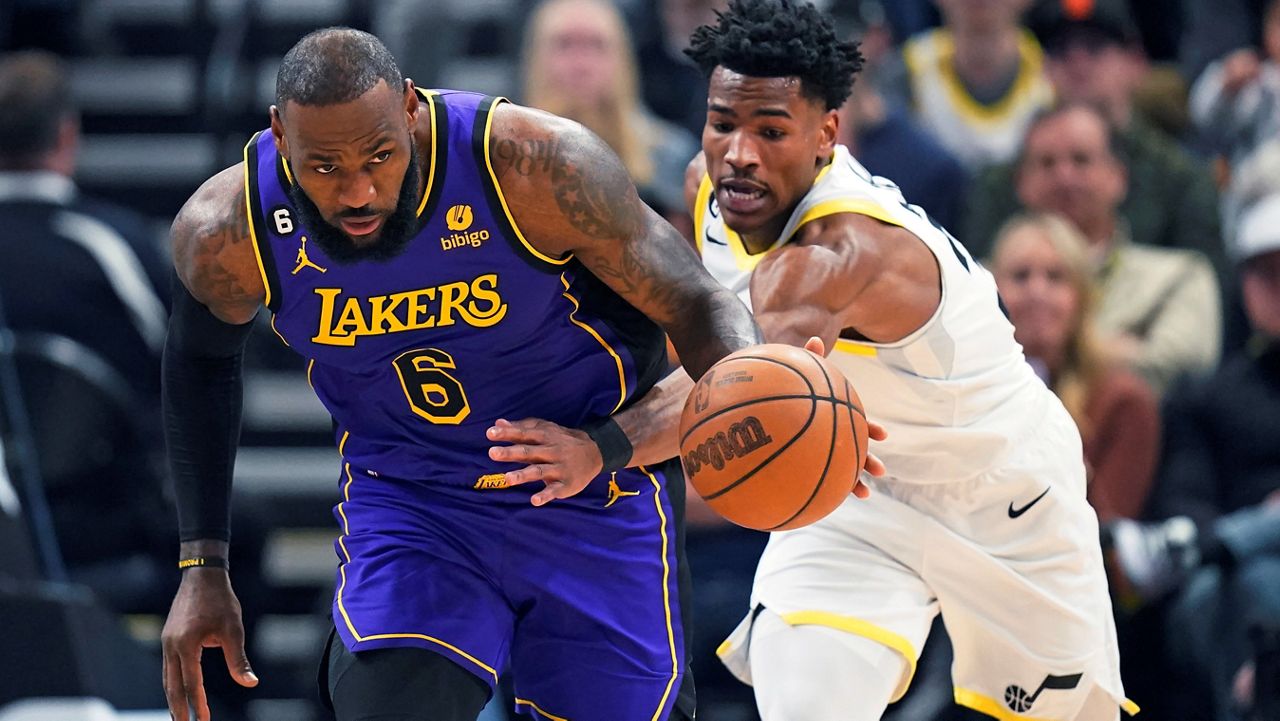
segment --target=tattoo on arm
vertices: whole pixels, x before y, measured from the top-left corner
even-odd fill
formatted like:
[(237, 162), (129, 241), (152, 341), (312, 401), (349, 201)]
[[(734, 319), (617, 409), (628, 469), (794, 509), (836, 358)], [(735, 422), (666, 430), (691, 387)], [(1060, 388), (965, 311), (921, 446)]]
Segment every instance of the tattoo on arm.
[(496, 142), (494, 151), (498, 159), (507, 167), (519, 175), (528, 177), (536, 173), (549, 174), (559, 154), (559, 141), (554, 138), (549, 139), (527, 139), (520, 141), (506, 139)]

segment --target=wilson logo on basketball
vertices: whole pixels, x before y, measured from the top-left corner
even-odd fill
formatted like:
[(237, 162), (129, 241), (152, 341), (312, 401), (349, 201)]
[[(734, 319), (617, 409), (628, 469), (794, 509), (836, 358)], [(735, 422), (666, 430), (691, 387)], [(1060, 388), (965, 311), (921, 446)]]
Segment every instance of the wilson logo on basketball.
[(694, 449), (684, 455), (683, 464), (687, 475), (692, 479), (704, 466), (710, 466), (718, 471), (723, 470), (727, 462), (736, 458), (741, 458), (773, 442), (773, 438), (767, 433), (759, 419), (754, 416), (748, 416), (741, 421), (734, 423), (725, 431), (718, 432), (697, 445)]

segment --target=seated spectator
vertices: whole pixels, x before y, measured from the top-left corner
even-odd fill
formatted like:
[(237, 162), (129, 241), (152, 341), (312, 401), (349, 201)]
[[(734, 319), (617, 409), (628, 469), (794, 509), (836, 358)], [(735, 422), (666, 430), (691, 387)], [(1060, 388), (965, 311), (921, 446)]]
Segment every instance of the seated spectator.
[[(1134, 95), (1147, 68), (1134, 25), (1122, 0), (1100, 0), (1090, 3), (1052, 0), (1034, 8), (1028, 22), (1044, 44), (1047, 70), (1059, 100), (1066, 103), (1085, 103), (1099, 106), (1118, 135), (1117, 147), (1126, 162), (1131, 188), (1139, 189), (1123, 198), (1120, 210), (1134, 242), (1143, 245), (1196, 250), (1204, 254), (1218, 273), (1220, 283), (1232, 278), (1222, 245), (1217, 195), (1209, 170), (1134, 111)], [(1015, 168), (1012, 164), (993, 167), (976, 179), (969, 196), (967, 219), (959, 236), (974, 254), (986, 256), (998, 227), (1019, 208), (1013, 189)]]
[[(1231, 175), (1248, 164), (1264, 144), (1280, 136), (1280, 0), (1271, 0), (1267, 6), (1263, 28), (1263, 57), (1252, 47), (1238, 49), (1210, 65), (1199, 78), (1192, 89), (1191, 104), (1192, 117), (1201, 135), (1210, 142), (1213, 150), (1226, 158)], [(1233, 198), (1224, 203), (1224, 215), (1230, 216), (1246, 202)], [(1229, 181), (1230, 195), (1234, 196), (1234, 181)]]
[(637, 67), (627, 29), (617, 8), (607, 0), (547, 0), (538, 7), (529, 24), (525, 42), (524, 103), (579, 122), (600, 136), (619, 155), (640, 191), (641, 198), (683, 230), (691, 233), (691, 223), (684, 208), (683, 177), (688, 161), (697, 151), (697, 141), (683, 130), (654, 116), (639, 100)]
[(948, 229), (957, 227), (970, 176), (956, 158), (916, 122), (906, 109), (886, 99), (877, 86), (877, 76), (891, 46), (889, 31), (882, 18), (868, 12), (858, 19), (856, 28), (851, 34), (859, 39), (865, 65), (850, 97), (840, 111), (839, 142), (846, 145), (864, 167), (874, 174), (890, 178), (901, 187), (905, 198), (927, 209), (932, 217)]
[(996, 240), (992, 269), (1018, 339), (1029, 361), (1062, 402), (1080, 428), (1089, 476), (1088, 498), (1102, 522), (1117, 518), (1139, 518), (1146, 504), (1157, 462), (1160, 425), (1157, 399), (1145, 382), (1124, 368), (1109, 361), (1095, 337), (1091, 320), (1094, 286), (1085, 241), (1071, 223), (1055, 215), (1019, 215), (1007, 222)]
[(1057, 212), (1071, 221), (1087, 240), (1087, 253), (1101, 297), (1094, 320), (1105, 344), (1117, 358), (1138, 372), (1160, 394), (1178, 376), (1212, 370), (1219, 356), (1222, 321), (1218, 289), (1212, 268), (1202, 255), (1194, 251), (1152, 247), (1133, 242), (1127, 221), (1120, 214), (1120, 205), (1130, 186), (1127, 170), (1105, 118), (1091, 106), (1067, 105), (1041, 115), (1029, 129), (1017, 171), (1016, 192), (1025, 207), (1034, 212)]
[(697, 27), (714, 22), (715, 12), (727, 8), (727, 0), (637, 0), (633, 4), (650, 8), (653, 31), (637, 39), (637, 54), (642, 72), (642, 96), (646, 105), (660, 117), (684, 129), (699, 138), (706, 121), (706, 102), (707, 80), (703, 73), (684, 53), (693, 32)]
[(912, 109), (918, 122), (971, 170), (1012, 159), (1031, 116), (1052, 102), (1052, 92), (1044, 70), (1042, 50), (1033, 36), (1018, 23), (1029, 0), (999, 0), (977, 3), (966, 0), (936, 0), (944, 19), (944, 27), (922, 33), (906, 42), (896, 69), (886, 69), (885, 91), (894, 101)]
[[(1263, 629), (1260, 639), (1273, 638), (1280, 623), (1280, 444), (1275, 441), (1280, 423), (1280, 193), (1257, 203), (1243, 218), (1236, 251), (1247, 314), (1257, 333), (1249, 348), (1230, 357), (1216, 373), (1172, 395), (1165, 408), (1167, 448), (1156, 495), (1152, 498), (1152, 516), (1167, 519), (1155, 524), (1117, 523), (1109, 530), (1123, 578), (1139, 596), (1149, 599), (1176, 590), (1166, 628), (1171, 659), (1181, 673), (1177, 682), (1206, 686), (1217, 719), (1276, 718), (1259, 714), (1239, 714), (1234, 686), (1248, 659), (1257, 659), (1256, 668), (1276, 672), (1274, 640), (1264, 649), (1251, 646), (1251, 629)], [(1252, 707), (1276, 709), (1280, 698), (1241, 693)], [(1268, 677), (1254, 689), (1275, 695), (1275, 677)]]

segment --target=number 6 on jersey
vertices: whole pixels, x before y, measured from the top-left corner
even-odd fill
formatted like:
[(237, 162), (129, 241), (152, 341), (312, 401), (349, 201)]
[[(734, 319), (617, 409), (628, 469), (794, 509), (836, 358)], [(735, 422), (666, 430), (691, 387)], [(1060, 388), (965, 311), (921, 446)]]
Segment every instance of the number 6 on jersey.
[(461, 423), (470, 413), (469, 403), (460, 382), (445, 370), (456, 368), (453, 358), (446, 352), (433, 348), (409, 350), (396, 358), (393, 363), (412, 411), (417, 415), (433, 423), (455, 425)]

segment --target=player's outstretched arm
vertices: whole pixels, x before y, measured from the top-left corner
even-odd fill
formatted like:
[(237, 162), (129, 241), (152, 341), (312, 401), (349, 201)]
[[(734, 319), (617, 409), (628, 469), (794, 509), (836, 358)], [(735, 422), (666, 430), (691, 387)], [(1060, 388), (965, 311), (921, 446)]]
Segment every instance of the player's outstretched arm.
[[(240, 363), (250, 324), (265, 295), (251, 245), (241, 165), (216, 174), (193, 195), (176, 217), (171, 232), (175, 269), (173, 306), (163, 360), (162, 398), (167, 446), (179, 515), (181, 559), (228, 559), (231, 474), (239, 429), (242, 394)], [(176, 721), (187, 721), (189, 704), (199, 721), (210, 719), (200, 662), (203, 646), (221, 646), (231, 675), (243, 686), (258, 684), (245, 654), (240, 605), (230, 585), (229, 569), (209, 566), (182, 570), (182, 579), (162, 633), (163, 682), (170, 713)]]

